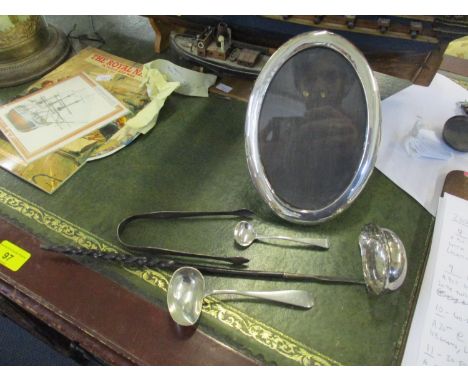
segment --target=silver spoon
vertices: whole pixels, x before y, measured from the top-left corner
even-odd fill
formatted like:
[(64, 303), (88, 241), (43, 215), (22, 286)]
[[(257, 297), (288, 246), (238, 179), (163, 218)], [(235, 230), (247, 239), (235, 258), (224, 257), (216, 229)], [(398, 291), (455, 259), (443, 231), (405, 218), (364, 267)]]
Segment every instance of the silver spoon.
[(256, 240), (264, 242), (270, 240), (285, 240), (294, 242), (301, 245), (308, 246), (318, 247), (326, 249), (330, 248), (328, 239), (324, 239), (298, 238), (283, 236), (262, 236), (257, 234), (253, 226), (250, 222), (244, 221), (240, 221), (236, 226), (234, 230), (234, 238), (237, 244), (243, 247), (248, 247)]
[(305, 291), (297, 290), (255, 291), (221, 290), (209, 290), (205, 288), (205, 281), (203, 276), (197, 269), (190, 267), (182, 267), (175, 271), (168, 286), (167, 301), (169, 312), (174, 321), (180, 325), (185, 326), (190, 326), (197, 322), (202, 310), (202, 303), (204, 298), (210, 295), (219, 294), (233, 294), (253, 297), (278, 302), (308, 309), (312, 308), (314, 304), (311, 294)]

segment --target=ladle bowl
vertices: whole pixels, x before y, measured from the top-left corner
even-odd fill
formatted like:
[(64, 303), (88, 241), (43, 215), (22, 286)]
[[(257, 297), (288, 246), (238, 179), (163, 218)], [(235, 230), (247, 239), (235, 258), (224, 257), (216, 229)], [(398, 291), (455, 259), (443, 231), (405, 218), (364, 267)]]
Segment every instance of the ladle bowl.
[(407, 261), (405, 248), (400, 238), (391, 230), (383, 228), (371, 223), (363, 227), (359, 237), (359, 243), (361, 254), (364, 279), (368, 290), (378, 295), (388, 291), (394, 291), (401, 287), (406, 277), (407, 269)]
[(272, 301), (307, 309), (313, 308), (314, 303), (313, 298), (309, 292), (301, 290), (250, 291), (226, 290), (209, 290), (205, 288), (205, 279), (199, 270), (191, 267), (181, 267), (175, 271), (169, 283), (167, 297), (167, 303), (169, 312), (174, 321), (180, 325), (185, 326), (189, 326), (195, 324), (199, 319), (202, 309), (202, 303), (204, 298), (210, 295), (229, 294), (233, 294), (240, 295)]

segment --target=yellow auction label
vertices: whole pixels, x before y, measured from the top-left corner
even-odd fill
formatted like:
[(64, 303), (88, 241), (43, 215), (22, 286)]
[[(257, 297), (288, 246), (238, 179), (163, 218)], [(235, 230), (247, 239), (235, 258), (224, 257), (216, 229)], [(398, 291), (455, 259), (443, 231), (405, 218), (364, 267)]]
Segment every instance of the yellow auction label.
[(28, 260), (31, 256), (31, 254), (21, 248), (10, 242), (5, 240), (0, 243), (0, 264), (12, 271), (18, 271)]

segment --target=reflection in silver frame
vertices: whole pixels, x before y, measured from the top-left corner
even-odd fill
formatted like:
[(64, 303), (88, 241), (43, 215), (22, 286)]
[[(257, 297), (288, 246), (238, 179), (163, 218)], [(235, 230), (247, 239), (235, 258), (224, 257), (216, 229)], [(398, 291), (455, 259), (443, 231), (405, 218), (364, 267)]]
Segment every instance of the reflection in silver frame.
[[(272, 56), (262, 70), (256, 81), (250, 97), (246, 116), (245, 129), (246, 150), (248, 167), (253, 182), (257, 190), (273, 211), (279, 216), (289, 221), (304, 224), (316, 224), (331, 219), (346, 209), (355, 199), (363, 189), (374, 167), (377, 149), (380, 139), (380, 124), (381, 120), (380, 97), (377, 83), (365, 58), (357, 48), (344, 38), (327, 31), (305, 33), (294, 37), (279, 48)], [(300, 51), (315, 47), (329, 48), (342, 55), (351, 65), (358, 76), (363, 88), (367, 109), (367, 122), (363, 153), (355, 175), (343, 193), (329, 205), (319, 210), (297, 209), (278, 197), (267, 178), (259, 153), (258, 130), (259, 118), (266, 93), (275, 75), (287, 60)]]

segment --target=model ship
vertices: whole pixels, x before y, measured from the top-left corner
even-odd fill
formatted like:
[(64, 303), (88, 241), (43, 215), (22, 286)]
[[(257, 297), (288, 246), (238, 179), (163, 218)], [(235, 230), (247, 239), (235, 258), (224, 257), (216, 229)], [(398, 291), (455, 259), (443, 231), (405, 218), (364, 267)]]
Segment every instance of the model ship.
[(201, 33), (193, 35), (172, 33), (171, 38), (171, 42), (173, 47), (183, 58), (199, 64), (216, 72), (221, 72), (229, 74), (238, 75), (249, 77), (256, 77), (269, 59), (269, 49), (263, 47), (232, 40), (231, 30), (226, 23), (219, 23), (216, 27), (208, 26)]
[(11, 109), (6, 115), (8, 119), (17, 131), (24, 133), (32, 131), (38, 128), (53, 124), (61, 126), (68, 124), (63, 114), (63, 111), (71, 113), (69, 107), (74, 104), (81, 102), (82, 100), (80, 96), (75, 94), (69, 94), (65, 96), (56, 95), (49, 98), (41, 97), (38, 99), (31, 100), (26, 104), (19, 105)]
[[(428, 85), (441, 65), (444, 53), (450, 41), (468, 35), (468, 16), (381, 16), (377, 15), (349, 16), (343, 15), (315, 16), (311, 15), (265, 16), (239, 16), (233, 15), (221, 16), (211, 15), (209, 16), (151, 16), (150, 19), (156, 34), (155, 48), (158, 53), (170, 44), (171, 31), (201, 33), (207, 25), (228, 24), (231, 31), (234, 45), (237, 41), (266, 48), (266, 55), (271, 55), (273, 51), (291, 38), (302, 33), (315, 30), (327, 30), (342, 35), (362, 51), (374, 71), (398, 77), (420, 85)], [(214, 64), (213, 60), (199, 55), (194, 46), (192, 51), (190, 42), (186, 48), (178, 48), (179, 53), (185, 53), (201, 65)], [(216, 65), (229, 64), (229, 60), (220, 60)], [(178, 44), (172, 44), (177, 48)]]

